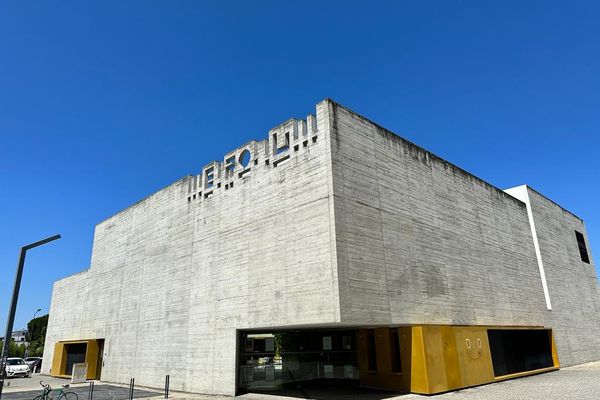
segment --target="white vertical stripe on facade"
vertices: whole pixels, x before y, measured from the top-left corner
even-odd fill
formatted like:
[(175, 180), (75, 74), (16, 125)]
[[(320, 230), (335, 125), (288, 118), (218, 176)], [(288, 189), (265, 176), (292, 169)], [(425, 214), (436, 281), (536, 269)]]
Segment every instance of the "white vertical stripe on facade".
[(539, 243), (532, 212), (527, 185), (523, 185), (517, 187), (505, 190), (505, 192), (522, 201), (526, 204), (526, 207), (533, 240), (536, 257), (545, 298), (547, 309), (552, 311), (552, 307), (543, 263)]

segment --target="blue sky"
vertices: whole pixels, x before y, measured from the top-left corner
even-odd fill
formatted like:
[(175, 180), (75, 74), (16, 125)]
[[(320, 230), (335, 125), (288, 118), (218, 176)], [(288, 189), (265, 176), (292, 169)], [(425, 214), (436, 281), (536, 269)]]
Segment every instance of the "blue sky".
[(501, 188), (527, 183), (586, 220), (592, 249), (600, 253), (599, 164), (600, 135), (600, 2), (442, 1), (339, 2), (105, 1), (4, 1), (0, 3), (0, 204), (0, 327), (2, 336), (20, 246), (55, 233), (62, 233), (63, 239), (30, 252), (26, 265), (15, 328), (24, 327), (38, 307), (48, 310), (53, 281), (89, 267), (95, 224), (185, 175), (199, 172), (200, 167), (253, 138), (264, 139), (269, 129), (290, 117), (305, 117), (322, 98), (330, 97)]

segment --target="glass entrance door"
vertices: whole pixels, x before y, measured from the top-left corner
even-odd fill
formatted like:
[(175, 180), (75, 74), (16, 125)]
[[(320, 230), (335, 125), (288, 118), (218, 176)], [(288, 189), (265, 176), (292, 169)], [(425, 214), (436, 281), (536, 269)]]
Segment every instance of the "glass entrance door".
[(238, 383), (240, 390), (247, 392), (285, 389), (286, 385), (312, 381), (353, 381), (358, 382), (358, 374), (355, 330), (295, 330), (289, 331), (255, 332), (240, 332), (238, 345), (239, 357)]

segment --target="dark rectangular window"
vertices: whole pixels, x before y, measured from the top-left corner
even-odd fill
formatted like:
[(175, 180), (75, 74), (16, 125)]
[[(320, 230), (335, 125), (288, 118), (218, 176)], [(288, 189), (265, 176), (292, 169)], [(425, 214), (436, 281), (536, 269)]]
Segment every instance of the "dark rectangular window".
[(369, 329), (367, 332), (367, 343), (368, 349), (367, 347), (368, 359), (368, 371), (377, 371), (377, 359), (376, 352), (375, 333), (373, 329)]
[(523, 329), (519, 330), (515, 329), (488, 329), (488, 336), (494, 372), (496, 377), (551, 367), (554, 367), (551, 348), (551, 332), (545, 329), (529, 330)]
[(575, 233), (578, 245), (581, 258), (582, 261), (589, 264), (590, 262), (586, 246), (585, 241), (583, 234), (577, 231), (575, 231)]
[(352, 350), (352, 336), (343, 336), (342, 339), (343, 347), (342, 345), (343, 350)]
[(66, 368), (64, 373), (71, 376), (74, 363), (81, 363), (85, 362), (86, 355), (87, 349), (87, 343), (77, 343), (73, 344), (65, 344), (66, 352)]
[(393, 327), (390, 331), (390, 339), (391, 361), (391, 368), (392, 372), (397, 373), (402, 373), (401, 363), (401, 359), (399, 341), (398, 329)]

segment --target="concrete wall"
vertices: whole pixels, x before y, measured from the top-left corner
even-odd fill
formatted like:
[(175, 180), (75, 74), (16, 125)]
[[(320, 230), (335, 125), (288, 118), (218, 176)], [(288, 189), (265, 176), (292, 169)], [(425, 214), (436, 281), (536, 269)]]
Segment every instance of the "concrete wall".
[[(582, 220), (532, 189), (527, 188), (548, 286), (548, 290), (553, 310), (546, 313), (546, 325), (554, 328), (560, 362), (564, 366), (600, 360), (600, 291), (586, 229)], [(576, 230), (584, 235), (590, 260), (589, 264), (582, 261), (575, 234)]]
[(334, 197), (342, 321), (350, 323), (397, 324), (543, 325), (545, 305), (525, 205), (511, 196), (333, 102), (329, 105), (334, 121), (331, 127), (334, 185)]
[[(581, 262), (574, 230), (584, 234), (591, 259), (591, 252), (583, 221), (533, 190), (524, 186), (525, 195), (511, 189), (506, 193), (339, 105), (330, 102), (334, 198), (342, 322), (366, 324), (542, 325), (553, 328), (560, 360), (564, 366), (600, 359), (600, 291), (593, 261), (589, 264)], [(531, 207), (543, 270), (539, 268), (527, 206)], [(543, 271), (552, 307), (548, 309), (543, 288)]]
[[(91, 266), (88, 271), (57, 282), (54, 289), (44, 357), (44, 373), (50, 368), (54, 343), (60, 340), (88, 338), (106, 338), (102, 380), (126, 383), (134, 376), (138, 385), (162, 387), (165, 374), (171, 374), (171, 390), (224, 394), (233, 394), (235, 386), (236, 329), (291, 325), (330, 324), (339, 322), (338, 286), (333, 231), (330, 148), (323, 103), (317, 106), (316, 119), (310, 115), (307, 121), (290, 120), (270, 132), (268, 141), (255, 142), (249, 171), (239, 166), (228, 176), (224, 164), (210, 163), (216, 167), (210, 187), (205, 168), (199, 176), (185, 178), (99, 224), (96, 228)], [(282, 142), (284, 133), (290, 133), (287, 151)]]
[[(186, 177), (97, 225), (90, 269), (55, 283), (45, 348), (43, 372), (48, 373), (56, 341), (79, 339), (106, 339), (102, 380), (126, 383), (134, 376), (137, 384), (159, 388), (170, 373), (172, 390), (232, 395), (235, 389), (236, 329), (306, 326), (418, 324), (495, 325), (544, 325), (554, 328), (562, 363), (568, 364), (600, 358), (597, 317), (600, 304), (593, 264), (581, 265), (573, 230), (587, 234), (581, 221), (535, 193), (531, 195), (541, 254), (546, 259), (547, 283), (555, 308), (548, 312), (525, 203), (327, 99), (317, 105), (316, 117), (287, 121), (268, 132), (268, 140), (250, 142), (225, 155), (222, 162), (206, 163), (198, 175)], [(247, 151), (251, 156), (247, 167), (238, 162)]]

